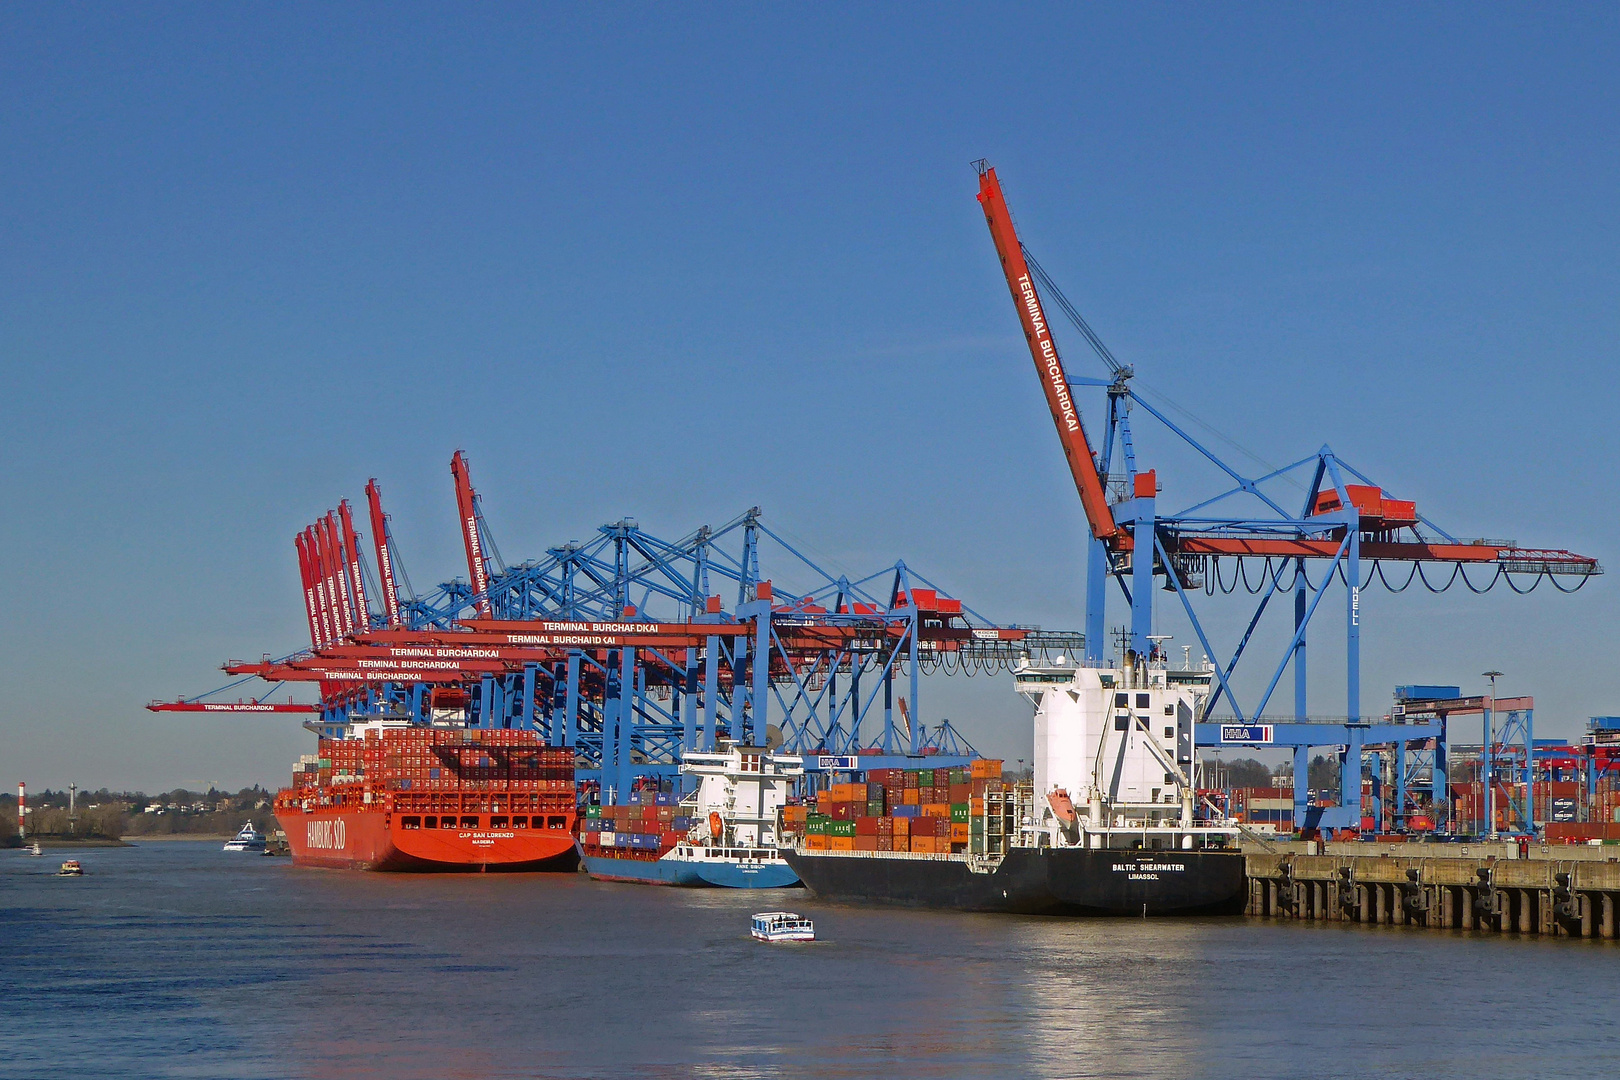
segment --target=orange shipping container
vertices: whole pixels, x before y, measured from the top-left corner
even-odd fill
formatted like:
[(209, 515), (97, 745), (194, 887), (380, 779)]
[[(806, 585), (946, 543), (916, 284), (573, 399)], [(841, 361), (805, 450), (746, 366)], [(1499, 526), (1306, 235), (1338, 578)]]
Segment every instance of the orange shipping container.
[(879, 838), (874, 834), (871, 835), (857, 835), (854, 839), (854, 850), (859, 851), (878, 851)]
[(828, 844), (828, 850), (837, 851), (854, 851), (855, 837), (834, 837), (826, 837)]
[(952, 823), (950, 829), (950, 839), (952, 843), (967, 843), (970, 839), (970, 824), (963, 822), (958, 823)]
[(902, 797), (902, 805), (918, 805), (919, 788), (911, 787), (904, 789)]

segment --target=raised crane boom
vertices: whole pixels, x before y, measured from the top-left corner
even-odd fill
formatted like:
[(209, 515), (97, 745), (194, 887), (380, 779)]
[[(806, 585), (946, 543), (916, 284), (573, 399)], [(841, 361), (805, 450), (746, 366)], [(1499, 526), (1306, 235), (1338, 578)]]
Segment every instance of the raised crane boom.
[(304, 533), (300, 533), (295, 538), (295, 545), (309, 626), (311, 646), (317, 648), (325, 644), (315, 590), (313, 572), (309, 555), (306, 548)]
[(373, 541), (377, 557), (378, 573), (387, 623), (391, 627), (398, 627), (402, 622), (387, 519), (381, 504), (380, 493), (376, 481), (373, 477), (368, 482), (366, 488)]
[(369, 599), (366, 594), (357, 536), (349, 503), (346, 499), (340, 502), (338, 510), (342, 541), (344, 549), (345, 567), (354, 601), (357, 630), (363, 633), (371, 629)]
[(977, 165), (981, 183), (979, 197), (1005, 275), (1074, 480), (1094, 536), (1100, 539), (1110, 539), (1120, 533), (1106, 498), (1106, 490), (1078, 412), (1065, 371), (994, 169), (981, 160)]
[(487, 595), (489, 578), (486, 559), (478, 529), (476, 495), (470, 479), (470, 471), (464, 454), (459, 449), (454, 455), (451, 465), (473, 593), (479, 598), (476, 603), (477, 618), (492, 618), (492, 612)]

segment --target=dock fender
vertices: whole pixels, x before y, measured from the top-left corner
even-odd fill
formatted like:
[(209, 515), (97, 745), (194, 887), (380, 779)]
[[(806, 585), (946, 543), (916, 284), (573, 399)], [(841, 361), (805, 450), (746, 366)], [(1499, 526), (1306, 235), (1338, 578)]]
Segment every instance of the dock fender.
[(1347, 865), (1339, 868), (1337, 873), (1339, 880), (1338, 886), (1339, 890), (1338, 900), (1342, 911), (1348, 914), (1356, 912), (1359, 908), (1359, 900), (1357, 892), (1357, 885), (1353, 866)]
[(1276, 877), (1278, 907), (1291, 912), (1296, 904), (1294, 871), (1291, 857), (1286, 857), (1279, 862)]
[(1428, 895), (1422, 884), (1420, 868), (1409, 868), (1406, 872), (1406, 881), (1401, 883), (1402, 903), (1407, 912), (1414, 915), (1421, 915), (1429, 909)]

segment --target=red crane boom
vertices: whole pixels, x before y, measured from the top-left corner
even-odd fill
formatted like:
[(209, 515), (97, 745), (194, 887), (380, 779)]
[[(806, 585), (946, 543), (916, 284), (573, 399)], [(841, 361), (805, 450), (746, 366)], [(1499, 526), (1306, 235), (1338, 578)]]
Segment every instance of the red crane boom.
[(355, 602), (357, 627), (360, 632), (370, 631), (370, 614), (368, 598), (366, 594), (358, 544), (358, 539), (354, 526), (349, 502), (345, 499), (340, 502), (338, 510), (348, 577)]
[(477, 519), (476, 494), (471, 482), (468, 464), (462, 451), (458, 450), (454, 454), (451, 466), (473, 593), (480, 598), (476, 604), (477, 618), (492, 618), (492, 610), (487, 598), (489, 579), (486, 561), (479, 534)]
[(295, 543), (310, 635), (311, 645), (316, 648), (324, 644), (316, 601), (312, 572), (303, 534), (296, 534)]
[(1114, 538), (1120, 531), (1106, 499), (1106, 492), (1062, 363), (994, 169), (980, 161), (980, 201), (1039, 376), (1042, 384), (1068, 463), (1094, 536), (1100, 539)]
[(334, 515), (330, 512), (317, 523), (328, 568), (328, 588), (334, 598), (334, 609), (339, 621), (341, 635), (347, 636), (354, 631), (354, 621), (351, 603), (347, 590), (341, 549)]
[(396, 627), (402, 623), (394, 567), (392, 562), (387, 521), (380, 499), (380, 491), (374, 478), (368, 481), (366, 488), (371, 526), (386, 617), (389, 626)]
[(327, 576), (320, 550), (315, 525), (307, 527), (304, 534), (305, 544), (309, 559), (316, 604), (321, 630), (321, 644), (328, 643), (336, 639), (336, 626), (333, 618), (327, 590)]

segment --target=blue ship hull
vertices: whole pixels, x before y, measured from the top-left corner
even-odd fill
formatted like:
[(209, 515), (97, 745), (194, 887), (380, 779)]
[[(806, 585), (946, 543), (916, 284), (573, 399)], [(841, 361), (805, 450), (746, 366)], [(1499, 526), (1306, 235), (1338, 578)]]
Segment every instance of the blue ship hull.
[(655, 860), (623, 859), (585, 855), (582, 860), (588, 873), (596, 879), (686, 887), (773, 888), (796, 886), (800, 882), (797, 873), (784, 863), (748, 866), (725, 860), (696, 861), (663, 859)]

